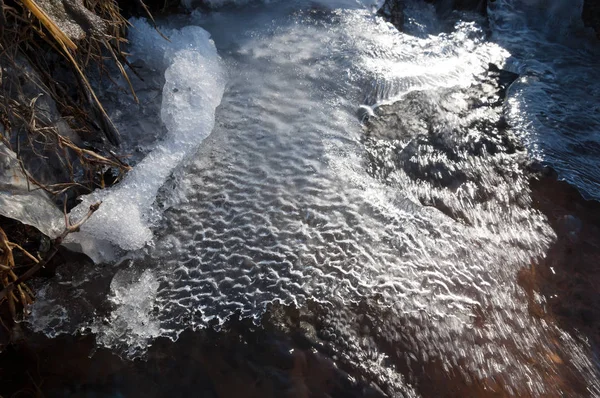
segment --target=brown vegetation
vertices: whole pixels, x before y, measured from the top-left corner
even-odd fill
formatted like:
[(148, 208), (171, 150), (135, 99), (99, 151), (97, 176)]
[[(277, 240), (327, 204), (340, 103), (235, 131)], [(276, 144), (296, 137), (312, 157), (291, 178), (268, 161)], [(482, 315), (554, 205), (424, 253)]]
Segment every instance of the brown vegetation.
[[(2, 290), (0, 290), (0, 303), (6, 302), (11, 316), (10, 320), (18, 320), (17, 309), (19, 305), (21, 309), (25, 309), (32, 303), (35, 296), (31, 289), (24, 283), (34, 276), (51, 261), (58, 251), (58, 248), (68, 234), (78, 231), (82, 224), (86, 222), (100, 206), (100, 202), (90, 206), (88, 213), (80, 220), (73, 224), (70, 219), (65, 210), (65, 227), (62, 233), (51, 242), (51, 249), (43, 254), (38, 251), (35, 256), (19, 244), (14, 242), (9, 241), (8, 237), (0, 226), (0, 286), (2, 286)], [(15, 250), (19, 250), (26, 259), (18, 265), (22, 272), (18, 272), (14, 252)], [(3, 327), (7, 327), (4, 323)]]
[[(111, 80), (109, 69), (116, 67), (124, 77), (133, 98), (137, 99), (125, 67), (128, 63), (123, 47), (128, 22), (122, 15), (117, 0), (0, 0), (0, 141), (16, 153), (30, 188), (43, 190), (66, 209), (78, 195), (116, 183), (131, 168), (114, 150), (120, 140), (119, 133), (98, 98), (90, 81)], [(26, 249), (18, 242), (40, 233), (23, 224), (16, 228), (5, 228), (15, 220), (0, 220), (0, 309), (10, 314), (10, 320), (15, 319), (21, 309), (25, 308), (33, 301), (34, 293), (23, 283), (41, 270), (54, 255), (63, 238), (78, 228), (80, 223), (72, 225), (65, 215), (66, 226), (62, 235), (51, 241), (47, 252)], [(84, 222), (95, 210), (91, 209)]]

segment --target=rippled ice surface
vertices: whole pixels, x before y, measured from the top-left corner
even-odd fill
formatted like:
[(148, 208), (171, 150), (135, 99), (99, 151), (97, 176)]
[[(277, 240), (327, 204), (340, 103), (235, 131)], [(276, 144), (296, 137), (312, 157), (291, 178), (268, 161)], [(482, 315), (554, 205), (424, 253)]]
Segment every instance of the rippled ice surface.
[[(329, 11), (313, 10), (295, 11), (267, 29), (250, 26), (232, 41), (214, 36), (231, 69), (229, 87), (217, 114), (217, 125), (209, 141), (198, 155), (197, 160), (179, 174), (177, 195), (184, 200), (167, 211), (151, 259), (167, 270), (158, 297), (166, 329), (181, 330), (182, 325), (203, 324), (213, 316), (222, 320), (237, 311), (250, 316), (258, 315), (270, 300), (301, 304), (308, 298), (350, 300), (381, 292), (404, 312), (429, 312), (455, 328), (470, 318), (470, 307), (480, 298), (476, 288), (491, 285), (493, 278), (486, 266), (493, 258), (501, 275), (511, 263), (520, 263), (544, 249), (549, 232), (544, 233), (536, 215), (516, 213), (512, 223), (497, 223), (499, 230), (465, 228), (434, 209), (418, 205), (407, 191), (386, 187), (366, 174), (361, 156), (361, 128), (354, 113), (367, 83), (388, 72), (369, 69), (363, 66), (383, 57), (386, 62), (408, 62), (413, 44), (437, 50), (467, 37), (469, 26), (454, 37), (401, 43), (406, 39), (365, 11)], [(421, 62), (433, 70), (437, 61), (442, 72), (464, 77), (464, 70), (447, 70), (448, 57), (433, 56), (412, 62), (415, 70)], [(221, 26), (242, 23), (240, 17), (226, 15), (207, 22)], [(410, 75), (411, 87), (427, 87), (429, 79)], [(522, 238), (522, 248), (500, 250), (517, 236)], [(473, 253), (468, 240), (485, 240), (486, 246)], [(521, 226), (513, 222), (526, 220)]]
[[(302, 306), (309, 300), (345, 305), (363, 298), (378, 300), (382, 313), (390, 317), (381, 333), (392, 343), (403, 333), (411, 334), (411, 356), (422, 358), (438, 357), (449, 366), (458, 364), (482, 378), (506, 377), (510, 385), (538, 395), (545, 392), (542, 374), (515, 353), (526, 353), (542, 367), (551, 365), (547, 353), (554, 349), (546, 334), (552, 327), (528, 315), (526, 298), (516, 283), (516, 273), (547, 249), (554, 235), (543, 216), (531, 209), (527, 179), (522, 170), (528, 154), (523, 150), (472, 151), (472, 145), (486, 137), (457, 114), (481, 119), (480, 111), (470, 111), (463, 90), (481, 80), (491, 62), (502, 65), (509, 54), (498, 45), (484, 42), (484, 33), (475, 22), (457, 22), (451, 33), (429, 35), (425, 24), (434, 12), (426, 6), (410, 8), (409, 34), (401, 34), (367, 9), (276, 3), (268, 7), (255, 5), (236, 10), (169, 21), (170, 28), (198, 23), (211, 33), (228, 72), (228, 84), (217, 112), (215, 128), (196, 155), (163, 188), (156, 201), (165, 213), (154, 229), (154, 246), (130, 262), (132, 269), (144, 270), (138, 280), (120, 272), (112, 283), (114, 314), (92, 328), (104, 345), (120, 345), (126, 335), (129, 346), (144, 346), (148, 339), (162, 334), (174, 338), (186, 328), (207, 326), (212, 320), (221, 323), (234, 314), (258, 318), (272, 301)], [(408, 156), (404, 167), (394, 167), (384, 178), (369, 171), (363, 126), (357, 116), (357, 107), (402, 100), (412, 102), (417, 94), (415, 114), (432, 113), (434, 121), (425, 134), (415, 130), (375, 142), (377, 150), (390, 145)], [(361, 340), (352, 329), (352, 321), (340, 313), (337, 323), (351, 350), (361, 351)], [(372, 352), (359, 358), (381, 374), (394, 373)], [(427, 204), (429, 200), (461, 213), (463, 218), (452, 217)], [(573, 344), (573, 360), (588, 373), (590, 365)], [(442, 110), (441, 98), (451, 98), (454, 110)], [(440, 183), (445, 175), (456, 176), (459, 169), (462, 176), (452, 183)], [(473, 326), (483, 318), (483, 327)], [(137, 291), (144, 299), (134, 300)]]

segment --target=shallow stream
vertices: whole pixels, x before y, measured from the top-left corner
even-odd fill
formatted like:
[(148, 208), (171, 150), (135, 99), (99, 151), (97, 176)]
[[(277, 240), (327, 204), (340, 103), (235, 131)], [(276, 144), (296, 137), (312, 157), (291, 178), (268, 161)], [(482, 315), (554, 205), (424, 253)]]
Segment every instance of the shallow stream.
[[(90, 266), (79, 275), (59, 275), (60, 284), (45, 287), (32, 312), (31, 328), (53, 336), (73, 332), (94, 333), (98, 344), (128, 357), (143, 357), (156, 338), (176, 339), (185, 331), (226, 328), (232, 318), (251, 319), (256, 325), (275, 308), (297, 308), (308, 313), (306, 335), (317, 334), (334, 351), (330, 356), (351, 374), (353, 369), (389, 396), (427, 396), (421, 383), (429, 368), (486, 386), (480, 390), (518, 396), (572, 396), (573, 391), (600, 394), (592, 347), (547, 320), (531, 315), (529, 297), (518, 283), (518, 272), (545, 256), (556, 236), (545, 215), (533, 207), (529, 182), (532, 167), (544, 161), (589, 198), (599, 199), (598, 151), (600, 139), (598, 47), (576, 18), (578, 4), (554, 1), (551, 8), (535, 1), (499, 0), (490, 4), (488, 21), (479, 15), (454, 13), (440, 17), (432, 5), (407, 1), (404, 34), (375, 14), (378, 4), (354, 1), (294, 1), (230, 4), (209, 13), (196, 12), (158, 22), (161, 30), (172, 39), (168, 44), (143, 20), (133, 20), (132, 51), (134, 59), (154, 73), (141, 109), (123, 107), (116, 98), (113, 113), (129, 143), (138, 153), (138, 165), (121, 186), (87, 199), (81, 209), (97, 198), (104, 200), (103, 209), (73, 242), (104, 265)], [(154, 111), (162, 120), (138, 131), (126, 118)], [(160, 139), (135, 147), (141, 133)], [(543, 307), (546, 298), (540, 295), (534, 298)]]

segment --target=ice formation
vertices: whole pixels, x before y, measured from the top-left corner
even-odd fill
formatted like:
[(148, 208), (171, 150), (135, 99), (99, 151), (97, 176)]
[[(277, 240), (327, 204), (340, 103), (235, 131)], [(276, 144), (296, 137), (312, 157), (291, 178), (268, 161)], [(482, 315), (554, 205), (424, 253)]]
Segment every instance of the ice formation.
[(162, 99), (161, 118), (169, 133), (126, 177), (119, 185), (114, 188), (98, 191), (83, 198), (83, 202), (72, 211), (76, 219), (86, 212), (90, 204), (103, 201), (101, 208), (74, 238), (88, 254), (97, 260), (103, 258), (97, 249), (105, 240), (126, 250), (140, 249), (152, 239), (150, 219), (154, 202), (158, 191), (172, 172), (185, 158), (194, 153), (200, 144), (212, 131), (215, 119), (215, 110), (221, 101), (225, 84), (225, 78), (218, 54), (208, 32), (197, 26), (190, 26), (177, 30), (162, 30), (171, 41), (166, 40), (143, 19), (132, 20), (131, 40), (133, 57), (141, 58), (152, 67), (165, 69), (165, 83)]
[(119, 272), (113, 279), (111, 283), (111, 295), (110, 300), (115, 307), (109, 318), (95, 323), (92, 327), (92, 331), (96, 334), (99, 344), (110, 345), (122, 344), (129, 357), (135, 355), (138, 350), (144, 350), (151, 339), (160, 336), (160, 324), (152, 314), (159, 283), (151, 271), (147, 270), (139, 275), (133, 270), (128, 269)]
[(59, 235), (64, 227), (63, 216), (45, 192), (31, 188), (28, 178), (22, 170), (17, 155), (0, 141), (0, 215), (17, 220), (25, 224), (33, 226), (49, 237), (54, 238)]

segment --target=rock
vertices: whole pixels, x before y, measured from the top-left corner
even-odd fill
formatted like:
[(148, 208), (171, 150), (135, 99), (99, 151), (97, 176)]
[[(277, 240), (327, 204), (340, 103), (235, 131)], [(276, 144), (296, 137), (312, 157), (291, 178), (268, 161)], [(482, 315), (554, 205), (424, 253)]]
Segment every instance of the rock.
[(108, 25), (98, 16), (85, 7), (82, 0), (37, 0), (36, 3), (69, 38), (73, 40), (81, 40), (89, 36), (104, 33)]
[(181, 12), (182, 1), (178, 0), (144, 0), (143, 2), (139, 0), (117, 0), (117, 3), (122, 14), (127, 19), (132, 16), (141, 17), (148, 17), (148, 10), (153, 16), (166, 15), (174, 13)]
[[(421, 205), (433, 207), (456, 220), (472, 224), (481, 215), (469, 206), (485, 204), (502, 205), (504, 198), (498, 185), (487, 185), (486, 181), (507, 181), (504, 172), (506, 159), (510, 158), (519, 162), (523, 153), (523, 147), (517, 139), (506, 131), (506, 124), (502, 113), (505, 90), (517, 76), (490, 63), (488, 71), (480, 76), (468, 88), (452, 87), (410, 92), (394, 103), (380, 106), (374, 110), (374, 116), (363, 119), (367, 160), (367, 172), (377, 179), (394, 184), (399, 180), (406, 187), (413, 183)], [(524, 183), (517, 178), (503, 188), (510, 194), (512, 203), (526, 203), (525, 190), (513, 189), (515, 185)], [(470, 191), (469, 205), (464, 204), (456, 193), (458, 189)]]
[(485, 15), (487, 14), (487, 0), (424, 0), (428, 2), (435, 4), (436, 10), (440, 13), (444, 13), (448, 12), (452, 10), (471, 11), (475, 11)]
[(381, 16), (400, 30), (402, 30), (404, 22), (404, 0), (386, 0), (382, 7), (379, 10), (377, 14)]
[[(428, 3), (434, 4), (438, 13), (444, 15), (454, 10), (471, 11), (475, 11), (483, 15), (487, 15), (487, 0), (424, 0)], [(381, 16), (400, 30), (403, 30), (404, 20), (404, 12), (405, 0), (385, 0), (385, 2), (379, 10), (377, 14)]]
[(62, 214), (55, 205), (42, 190), (28, 184), (28, 179), (20, 167), (16, 154), (0, 142), (0, 215), (17, 220), (25, 224), (33, 226), (49, 237), (54, 238), (59, 235), (63, 226), (61, 222)]
[(600, 37), (600, 2), (596, 0), (585, 0), (583, 6), (582, 17), (584, 24), (588, 27), (592, 27), (595, 31), (599, 39)]

